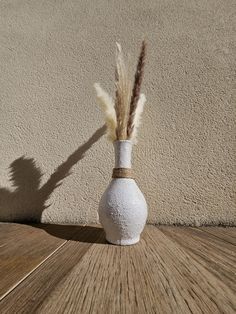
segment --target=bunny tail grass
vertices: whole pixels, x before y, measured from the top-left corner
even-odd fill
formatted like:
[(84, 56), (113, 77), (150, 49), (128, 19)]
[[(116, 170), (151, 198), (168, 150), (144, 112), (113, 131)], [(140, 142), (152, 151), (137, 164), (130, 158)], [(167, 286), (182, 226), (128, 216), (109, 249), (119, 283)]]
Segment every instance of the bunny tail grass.
[(130, 140), (132, 140), (134, 144), (137, 144), (137, 131), (139, 126), (141, 122), (141, 117), (144, 107), (145, 101), (146, 103), (146, 98), (145, 94), (140, 94), (139, 100), (138, 100), (135, 112), (134, 114), (134, 118), (133, 123), (131, 127), (132, 131), (131, 133)]
[(144, 69), (146, 53), (146, 42), (144, 41), (142, 42), (141, 51), (139, 57), (135, 75), (133, 88), (132, 92), (132, 96), (131, 98), (129, 116), (127, 130), (127, 135), (129, 139), (132, 135), (133, 128), (134, 122), (134, 117), (136, 109), (137, 104), (140, 97), (140, 95), (141, 85), (144, 73)]
[(131, 84), (128, 78), (127, 69), (124, 60), (123, 55), (120, 44), (117, 43), (116, 64), (116, 71), (115, 75), (116, 83), (116, 91), (115, 108), (117, 120), (117, 124), (116, 135), (118, 140), (123, 140), (127, 139), (127, 127), (129, 112), (129, 106), (131, 94)]
[(114, 107), (114, 103), (112, 98), (101, 88), (100, 84), (96, 83), (95, 82), (94, 86), (97, 96), (97, 100), (101, 108), (105, 115), (105, 120), (107, 128), (107, 134), (108, 138), (110, 141), (114, 141), (117, 139), (116, 134), (117, 123), (116, 112)]

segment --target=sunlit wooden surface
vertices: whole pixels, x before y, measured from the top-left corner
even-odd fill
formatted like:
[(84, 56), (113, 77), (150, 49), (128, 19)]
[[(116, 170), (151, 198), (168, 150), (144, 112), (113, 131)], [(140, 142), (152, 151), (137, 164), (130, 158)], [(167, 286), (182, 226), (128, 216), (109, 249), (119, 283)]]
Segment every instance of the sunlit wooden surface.
[(142, 239), (139, 244), (128, 247), (120, 247), (106, 243), (103, 230), (98, 226), (24, 225), (1, 223), (0, 231), (0, 313), (80, 313), (182, 313), (236, 313), (236, 228), (210, 227), (193, 228), (189, 227), (146, 226)]

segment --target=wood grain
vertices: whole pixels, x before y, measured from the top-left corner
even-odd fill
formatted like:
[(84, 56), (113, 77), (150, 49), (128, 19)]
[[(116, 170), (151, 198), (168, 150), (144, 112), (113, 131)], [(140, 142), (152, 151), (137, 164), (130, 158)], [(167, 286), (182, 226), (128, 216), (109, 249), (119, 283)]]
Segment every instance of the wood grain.
[(220, 239), (230, 243), (234, 245), (236, 245), (236, 228), (234, 227), (219, 227), (211, 226), (209, 227), (199, 227), (198, 229), (209, 233)]
[[(232, 282), (228, 278), (233, 261), (231, 253), (232, 245), (222, 240), (224, 247), (219, 251), (217, 258), (221, 257), (218, 271), (228, 275), (219, 276), (210, 269), (217, 266), (213, 263), (213, 258), (206, 259), (208, 249), (209, 255), (216, 254), (219, 247), (218, 238), (205, 232), (189, 228), (182, 232), (177, 226), (170, 230), (166, 227), (159, 229), (153, 226), (147, 226), (138, 245), (127, 247), (114, 246), (105, 242), (103, 232), (100, 228), (92, 227), (82, 227), (73, 237), (42, 264), (1, 301), (0, 306), (0, 314), (13, 313), (120, 313), (177, 313), (215, 313), (235, 313), (236, 308), (235, 295), (232, 288)], [(205, 255), (198, 255), (190, 249), (191, 245), (195, 245), (199, 243), (195, 251), (203, 250)], [(187, 246), (186, 242), (191, 242)]]
[(30, 226), (13, 224), (9, 224), (1, 223), (0, 228), (0, 299), (20, 281), (39, 265), (45, 259), (66, 241), (50, 235), (42, 229), (35, 228)]
[[(166, 285), (171, 293), (174, 297), (176, 304), (176, 309), (172, 308), (175, 313), (234, 313), (236, 306), (234, 295), (232, 291), (224, 281), (220, 280), (194, 259), (190, 256), (188, 251), (158, 230), (158, 233), (152, 229), (156, 227), (153, 227), (148, 228), (149, 240), (153, 242), (153, 247), (156, 247), (152, 254), (158, 257), (159, 263), (162, 267), (162, 271), (163, 285), (166, 281)], [(184, 241), (188, 241), (187, 236)], [(188, 308), (184, 308), (184, 303)]]
[[(77, 227), (77, 231), (73, 236), (71, 240), (64, 245), (42, 264), (28, 277), (23, 281), (9, 294), (0, 302), (0, 313), (36, 313), (42, 302), (47, 299), (51, 292), (60, 282), (64, 277), (68, 275), (73, 268), (80, 260), (88, 250), (92, 244), (100, 241), (101, 239), (104, 243), (104, 235), (101, 228), (87, 227)], [(58, 300), (53, 300), (57, 303)]]
[(205, 232), (204, 228), (200, 230), (196, 228), (181, 227), (177, 227), (179, 228), (168, 226), (170, 227), (164, 226), (166, 227), (159, 227), (159, 229), (185, 249), (192, 258), (225, 283), (236, 293), (236, 282), (235, 278), (236, 270), (236, 247), (230, 243), (220, 239), (220, 238), (213, 235)]

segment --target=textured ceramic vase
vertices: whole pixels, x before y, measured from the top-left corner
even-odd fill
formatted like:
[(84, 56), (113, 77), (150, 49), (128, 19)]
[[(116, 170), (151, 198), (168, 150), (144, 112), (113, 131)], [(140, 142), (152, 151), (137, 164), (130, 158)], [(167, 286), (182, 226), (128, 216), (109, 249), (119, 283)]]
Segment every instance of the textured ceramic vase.
[[(147, 215), (147, 205), (144, 197), (137, 185), (134, 179), (125, 177), (120, 177), (118, 178), (113, 178), (102, 197), (99, 206), (99, 219), (105, 231), (107, 241), (113, 244), (120, 245), (131, 245), (137, 243), (140, 239), (140, 235), (143, 230), (146, 223)], [(115, 170), (121, 169), (123, 172), (131, 170), (131, 164), (132, 142), (128, 140), (114, 141), (115, 157)]]

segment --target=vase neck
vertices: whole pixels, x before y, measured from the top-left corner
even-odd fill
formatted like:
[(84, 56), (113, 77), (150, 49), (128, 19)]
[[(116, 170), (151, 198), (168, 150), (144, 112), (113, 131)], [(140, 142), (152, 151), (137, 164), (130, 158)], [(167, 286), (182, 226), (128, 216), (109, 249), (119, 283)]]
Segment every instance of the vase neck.
[(114, 143), (115, 157), (115, 168), (131, 168), (131, 162), (132, 146), (132, 142), (128, 140), (123, 140), (119, 141), (115, 141)]

